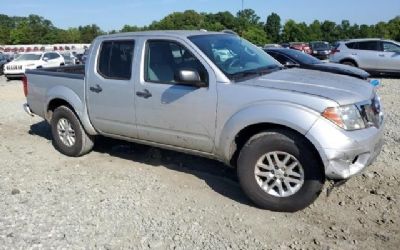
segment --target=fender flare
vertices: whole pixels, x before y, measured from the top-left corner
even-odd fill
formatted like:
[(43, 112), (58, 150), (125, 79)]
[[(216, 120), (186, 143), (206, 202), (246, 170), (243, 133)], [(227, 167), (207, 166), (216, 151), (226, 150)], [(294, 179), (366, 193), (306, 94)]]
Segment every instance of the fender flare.
[(242, 130), (249, 126), (264, 123), (284, 126), (296, 131), (304, 135), (308, 132), (319, 117), (319, 113), (303, 106), (294, 103), (284, 102), (279, 102), (264, 102), (244, 108), (234, 114), (224, 125), (221, 131), (219, 139), (216, 143), (217, 147), (217, 151), (216, 154), (224, 160), (228, 164), (236, 149), (235, 138)]
[(87, 111), (86, 106), (81, 100), (77, 94), (69, 88), (62, 86), (58, 85), (51, 88), (46, 94), (46, 101), (45, 110), (44, 114), (47, 114), (50, 102), (56, 99), (61, 99), (68, 103), (74, 110), (82, 124), (83, 127), (88, 134), (93, 135), (97, 135), (97, 132), (91, 123)]

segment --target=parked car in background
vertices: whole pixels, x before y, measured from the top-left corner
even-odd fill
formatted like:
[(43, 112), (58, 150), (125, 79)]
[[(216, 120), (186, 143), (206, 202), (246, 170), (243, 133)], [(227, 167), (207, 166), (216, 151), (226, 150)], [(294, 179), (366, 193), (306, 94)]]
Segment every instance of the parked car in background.
[(265, 44), (263, 48), (281, 48), (283, 47), (279, 44)]
[(8, 61), (7, 62), (7, 57), (2, 53), (0, 53), (0, 74), (1, 76), (4, 72), (4, 66)]
[(293, 42), (292, 44), (291, 42), (289, 48), (301, 51), (302, 52), (309, 54), (312, 54), (312, 51), (308, 43), (297, 42)]
[(277, 48), (270, 48), (264, 50), (278, 61), (285, 66), (289, 68), (296, 67), (305, 69), (316, 70), (338, 74), (347, 75), (355, 77), (362, 79), (366, 79), (370, 76), (368, 72), (364, 71), (364, 70), (349, 66), (335, 63), (330, 63), (324, 62), (312, 56), (293, 49)]
[(331, 48), (329, 43), (328, 42), (318, 41), (312, 41), (314, 42), (310, 42), (310, 47), (312, 51), (312, 55), (317, 58), (321, 60), (325, 60), (329, 59), (329, 56), (331, 52)]
[(72, 52), (66, 51), (64, 52), (60, 52), (62, 56), (64, 59), (65, 65), (73, 65), (77, 64), (77, 60), (75, 56)]
[(374, 39), (353, 39), (355, 40), (343, 41), (338, 42), (330, 57), (331, 62), (339, 63), (361, 68), (373, 74), (400, 74), (400, 43), (392, 40)]
[(11, 62), (7, 63), (4, 67), (4, 75), (9, 79), (22, 77), (27, 69), (32, 69), (53, 67), (62, 66), (65, 64), (64, 58), (57, 52), (44, 52), (46, 53), (38, 52), (33, 52), (29, 53), (22, 54)]
[[(217, 32), (191, 31), (153, 31), (100, 36), (94, 40), (86, 65), (35, 70), (27, 70), (23, 84), (27, 100), (24, 109), (30, 115), (36, 114), (50, 122), (54, 146), (63, 154), (76, 157), (86, 154), (92, 150), (97, 134), (213, 158), (237, 168), (239, 182), (244, 192), (259, 207), (277, 211), (294, 212), (309, 206), (320, 195), (326, 179), (344, 180), (359, 173), (373, 162), (381, 150), (383, 143), (384, 124), (378, 95), (372, 86), (359, 79), (305, 69), (286, 69), (261, 49), (236, 35)], [(222, 61), (217, 58), (220, 53), (212, 50), (229, 51), (230, 58)]]
[(76, 64), (84, 64), (83, 61), (82, 56), (83, 58), (83, 53), (77, 53), (76, 55), (75, 53), (76, 60)]
[(290, 43), (281, 43), (281, 45), (280, 43), (281, 47), (286, 48), (290, 48)]

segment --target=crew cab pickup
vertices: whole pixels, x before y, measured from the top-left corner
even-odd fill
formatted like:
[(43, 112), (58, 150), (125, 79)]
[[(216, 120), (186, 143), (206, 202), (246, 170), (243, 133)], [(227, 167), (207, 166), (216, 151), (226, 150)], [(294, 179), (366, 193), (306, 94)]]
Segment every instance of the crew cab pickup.
[(236, 168), (240, 184), (244, 192), (257, 206), (270, 210), (292, 212), (305, 208), (318, 197), (326, 179), (345, 180), (359, 173), (374, 161), (381, 149), (384, 120), (379, 98), (374, 89), (367, 81), (330, 73), (300, 69), (287, 69), (259, 48), (234, 34), (197, 31), (151, 31), (135, 33), (126, 33), (101, 36), (93, 40), (86, 66), (27, 70), (24, 85), (28, 101), (23, 107), (29, 114), (41, 116), (50, 123), (55, 148), (67, 156), (78, 157), (91, 151), (97, 135), (121, 139), (184, 152), (216, 159)]

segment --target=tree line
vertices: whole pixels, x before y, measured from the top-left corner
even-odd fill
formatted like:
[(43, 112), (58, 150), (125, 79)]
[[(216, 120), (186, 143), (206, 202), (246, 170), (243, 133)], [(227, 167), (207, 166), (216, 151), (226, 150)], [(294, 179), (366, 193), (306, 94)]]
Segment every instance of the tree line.
[(369, 38), (373, 37), (391, 39), (400, 41), (400, 15), (387, 22), (380, 22), (373, 25), (359, 24), (352, 24), (347, 20), (337, 23), (328, 20), (322, 21), (316, 20), (309, 24), (294, 21), (290, 19), (283, 23), (279, 15), (275, 13), (271, 13), (264, 22), (252, 9), (244, 9), (234, 15), (230, 12), (206, 13), (199, 13), (193, 10), (188, 10), (184, 12), (175, 12), (158, 21), (153, 22), (147, 26), (125, 25), (119, 30), (114, 30), (107, 32), (103, 31), (95, 24), (65, 29), (61, 29), (54, 26), (51, 21), (37, 15), (30, 15), (26, 17), (12, 17), (0, 14), (0, 44), (36, 44), (71, 43), (90, 43), (96, 36), (109, 33), (151, 30), (175, 30), (179, 29), (190, 30), (205, 29), (211, 31), (220, 31), (226, 29), (232, 30), (257, 45), (263, 45), (267, 43), (302, 42), (321, 40), (331, 42), (343, 39), (362, 38)]

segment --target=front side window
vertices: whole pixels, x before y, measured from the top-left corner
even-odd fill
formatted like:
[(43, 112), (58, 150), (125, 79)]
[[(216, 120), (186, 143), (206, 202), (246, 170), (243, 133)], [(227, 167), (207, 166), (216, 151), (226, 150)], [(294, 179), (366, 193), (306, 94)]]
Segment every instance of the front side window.
[(386, 52), (391, 52), (400, 53), (400, 46), (393, 43), (387, 42), (383, 42), (383, 50)]
[(48, 59), (51, 60), (59, 58), (59, 54), (55, 53), (48, 53)]
[(145, 66), (145, 80), (149, 82), (171, 84), (180, 83), (176, 81), (177, 73), (181, 70), (186, 69), (196, 70), (199, 74), (202, 82), (208, 82), (208, 73), (203, 65), (190, 51), (177, 42), (164, 40), (151, 40), (147, 42)]
[(188, 37), (193, 43), (231, 80), (237, 80), (251, 76), (256, 76), (265, 73), (269, 73), (272, 71), (280, 69), (281, 67), (274, 59), (261, 49), (247, 41), (235, 35), (221, 34), (211, 35), (199, 35)]
[(124, 40), (122, 41), (106, 41), (102, 43), (101, 48), (99, 55), (98, 62), (98, 73), (105, 78), (115, 79), (122, 80), (127, 80), (131, 79), (132, 65), (134, 49), (134, 40)]
[(359, 42), (358, 45), (358, 49), (361, 50), (367, 50), (376, 51), (380, 50), (378, 48), (378, 42), (376, 41), (367, 41), (365, 42)]

